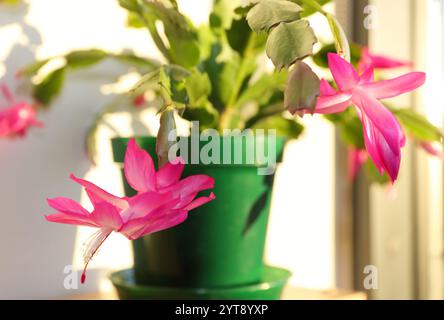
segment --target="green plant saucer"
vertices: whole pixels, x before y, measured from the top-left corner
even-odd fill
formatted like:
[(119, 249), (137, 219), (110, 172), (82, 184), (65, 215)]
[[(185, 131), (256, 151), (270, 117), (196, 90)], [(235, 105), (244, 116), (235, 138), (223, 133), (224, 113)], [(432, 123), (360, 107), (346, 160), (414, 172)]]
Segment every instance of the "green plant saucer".
[(119, 298), (124, 300), (141, 299), (188, 299), (193, 300), (222, 299), (234, 299), (232, 300), (242, 299), (275, 300), (280, 299), (282, 291), (291, 274), (288, 270), (269, 266), (265, 266), (263, 272), (262, 281), (259, 283), (240, 286), (234, 286), (222, 288), (193, 288), (165, 286), (137, 285), (135, 282), (133, 269), (127, 269), (112, 273), (110, 278), (118, 293)]

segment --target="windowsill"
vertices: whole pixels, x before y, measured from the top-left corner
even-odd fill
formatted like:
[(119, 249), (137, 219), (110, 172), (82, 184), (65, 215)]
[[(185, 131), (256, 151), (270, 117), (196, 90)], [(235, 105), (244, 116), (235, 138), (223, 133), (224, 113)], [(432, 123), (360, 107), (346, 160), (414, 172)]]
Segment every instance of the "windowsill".
[[(329, 290), (321, 291), (310, 289), (299, 288), (293, 287), (287, 287), (284, 291), (282, 299), (285, 300), (367, 300), (367, 295), (363, 292), (344, 291), (338, 290)], [(65, 300), (117, 300), (118, 298), (116, 293), (114, 291), (110, 292), (97, 293), (83, 294), (75, 294), (63, 297), (58, 299)]]

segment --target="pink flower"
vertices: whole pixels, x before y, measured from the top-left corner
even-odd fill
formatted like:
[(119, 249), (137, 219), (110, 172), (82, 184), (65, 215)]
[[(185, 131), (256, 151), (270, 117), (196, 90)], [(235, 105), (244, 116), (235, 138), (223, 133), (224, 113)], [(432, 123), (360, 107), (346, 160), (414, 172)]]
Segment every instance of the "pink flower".
[(132, 102), (135, 107), (138, 108), (142, 107), (146, 102), (144, 94), (139, 94), (141, 95), (136, 96), (133, 100)]
[(85, 281), (86, 268), (98, 249), (112, 232), (119, 232), (132, 241), (145, 235), (173, 227), (185, 221), (189, 211), (216, 198), (212, 192), (208, 197), (196, 197), (200, 191), (209, 189), (214, 187), (214, 179), (206, 175), (193, 175), (180, 180), (184, 165), (180, 162), (176, 164), (168, 163), (156, 172), (151, 158), (147, 152), (139, 148), (133, 138), (128, 143), (124, 164), (124, 172), (129, 184), (140, 193), (132, 197), (118, 197), (109, 193), (90, 182), (71, 175), (72, 179), (84, 187), (94, 209), (90, 212), (73, 200), (62, 197), (48, 199), (48, 204), (58, 212), (45, 217), (47, 221), (99, 228), (88, 243), (84, 252), (84, 258), (85, 266), (82, 274), (81, 283)]
[(367, 159), (367, 154), (366, 150), (361, 149), (349, 148), (348, 151), (348, 175), (350, 179), (350, 180), (354, 180), (356, 177), (360, 169)]
[(444, 161), (444, 155), (442, 151), (433, 145), (433, 143), (429, 142), (421, 142), (420, 145), (424, 151), (425, 151), (429, 154), (438, 158)]
[(327, 81), (321, 80), (320, 96), (317, 101), (315, 113), (327, 114), (341, 112), (351, 105), (355, 105), (358, 114), (363, 125), (365, 146), (369, 155), (381, 174), (387, 172), (393, 182), (397, 179), (401, 156), (401, 149), (405, 144), (405, 136), (399, 123), (392, 113), (379, 102), (379, 100), (394, 97), (413, 90), (425, 83), (425, 73), (419, 72), (412, 72), (390, 80), (374, 81), (373, 68), (368, 68), (359, 76), (352, 65), (336, 54), (329, 53), (328, 57), (330, 70), (338, 87), (338, 91), (332, 88)]
[(8, 105), (5, 109), (0, 109), (0, 137), (24, 136), (26, 133), (29, 127), (34, 126), (41, 127), (44, 125), (36, 119), (36, 112), (32, 105), (23, 101), (16, 101), (9, 89), (6, 85), (2, 85), (0, 89)]
[(366, 47), (362, 49), (361, 58), (359, 62), (358, 67), (359, 72), (364, 72), (367, 68), (372, 67), (375, 69), (389, 69), (407, 66), (409, 67), (413, 66), (411, 62), (397, 60), (385, 56), (372, 54), (370, 53), (368, 48)]

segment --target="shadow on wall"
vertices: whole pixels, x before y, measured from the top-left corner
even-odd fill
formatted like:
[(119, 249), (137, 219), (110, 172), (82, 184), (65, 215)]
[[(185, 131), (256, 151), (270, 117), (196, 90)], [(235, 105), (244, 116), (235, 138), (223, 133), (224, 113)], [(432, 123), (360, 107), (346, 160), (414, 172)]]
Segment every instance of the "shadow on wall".
[[(64, 268), (73, 263), (73, 250), (75, 245), (76, 227), (51, 224), (45, 221), (43, 215), (52, 213), (46, 203), (46, 197), (62, 196), (80, 200), (80, 187), (67, 178), (70, 172), (82, 177), (91, 166), (85, 152), (84, 140), (87, 129), (99, 108), (110, 101), (112, 96), (104, 97), (100, 92), (100, 87), (109, 81), (109, 70), (119, 69), (115, 64), (104, 62), (102, 66), (108, 75), (104, 77), (91, 77), (83, 71), (68, 76), (66, 88), (53, 104), (49, 112), (41, 112), (38, 117), (46, 126), (42, 129), (32, 129), (24, 139), (0, 139), (0, 200), (1, 204), (0, 217), (2, 222), (0, 226), (0, 299), (26, 299), (60, 297), (71, 293), (64, 288)], [(41, 37), (36, 29), (25, 22), (29, 6), (25, 3), (17, 6), (0, 5), (0, 28), (17, 23), (21, 27), (22, 36), (28, 40), (23, 44), (15, 39), (11, 50), (3, 62), (7, 72), (0, 81), (14, 87), (16, 70), (33, 61), (36, 49), (41, 43)], [(86, 285), (80, 286), (78, 291), (91, 291), (97, 289), (100, 270), (91, 270)]]
[(18, 25), (24, 38), (27, 40), (27, 45), (19, 42), (14, 43), (10, 52), (3, 62), (7, 69), (6, 74), (2, 77), (2, 81), (10, 84), (14, 83), (16, 77), (14, 72), (25, 64), (33, 61), (35, 57), (34, 52), (37, 46), (41, 44), (41, 37), (38, 31), (30, 25), (26, 23), (25, 18), (28, 12), (29, 5), (23, 1), (22, 3), (15, 5), (8, 5), (0, 4), (0, 28), (12, 25)]

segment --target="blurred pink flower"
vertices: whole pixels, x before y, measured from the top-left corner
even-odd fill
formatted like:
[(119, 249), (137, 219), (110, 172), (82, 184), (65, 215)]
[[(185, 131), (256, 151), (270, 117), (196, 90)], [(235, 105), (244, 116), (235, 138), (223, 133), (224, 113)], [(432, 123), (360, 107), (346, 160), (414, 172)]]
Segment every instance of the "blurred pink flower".
[(146, 102), (144, 94), (139, 94), (141, 95), (136, 96), (133, 100), (132, 102), (135, 107), (138, 108), (142, 107)]
[(412, 72), (390, 80), (374, 81), (373, 68), (369, 67), (359, 76), (353, 66), (338, 55), (330, 52), (328, 56), (330, 70), (338, 87), (338, 91), (332, 88), (326, 80), (322, 81), (320, 90), (321, 94), (317, 101), (315, 113), (327, 114), (341, 112), (351, 105), (355, 105), (363, 126), (365, 147), (369, 155), (381, 174), (387, 172), (392, 182), (396, 180), (398, 175), (401, 156), (401, 149), (405, 144), (405, 136), (398, 121), (390, 111), (377, 100), (394, 97), (413, 90), (425, 83), (425, 72)]
[(109, 193), (90, 182), (71, 175), (72, 179), (84, 187), (94, 208), (90, 213), (78, 203), (71, 199), (60, 197), (48, 200), (48, 205), (58, 212), (45, 217), (47, 221), (61, 223), (95, 227), (99, 229), (88, 242), (84, 252), (84, 268), (81, 279), (82, 284), (85, 280), (87, 266), (102, 244), (112, 232), (119, 232), (132, 241), (145, 235), (173, 227), (185, 221), (189, 211), (216, 198), (212, 192), (208, 197), (196, 197), (200, 191), (209, 189), (214, 187), (214, 179), (206, 175), (193, 175), (180, 180), (184, 165), (180, 162), (176, 164), (168, 163), (156, 172), (151, 158), (147, 152), (139, 148), (133, 138), (128, 143), (124, 163), (124, 172), (129, 184), (139, 192), (136, 196), (120, 198)]
[(436, 147), (430, 142), (421, 142), (420, 145), (422, 148), (424, 150), (431, 155), (436, 157), (444, 161), (444, 156), (443, 152)]
[(403, 61), (394, 59), (381, 55), (377, 55), (370, 53), (369, 48), (366, 47), (361, 50), (361, 58), (358, 64), (358, 70), (360, 73), (364, 72), (367, 68), (372, 67), (375, 69), (389, 69), (407, 66), (409, 67), (413, 66), (411, 62)]
[(7, 104), (6, 108), (0, 106), (0, 137), (7, 137), (22, 136), (26, 135), (28, 128), (32, 126), (43, 127), (42, 123), (36, 119), (36, 111), (32, 105), (23, 101), (16, 101), (8, 87), (5, 85), (1, 85), (0, 89)]
[(360, 169), (367, 159), (367, 154), (366, 150), (362, 149), (357, 149), (350, 147), (348, 150), (348, 175), (350, 180), (354, 180), (356, 177)]

